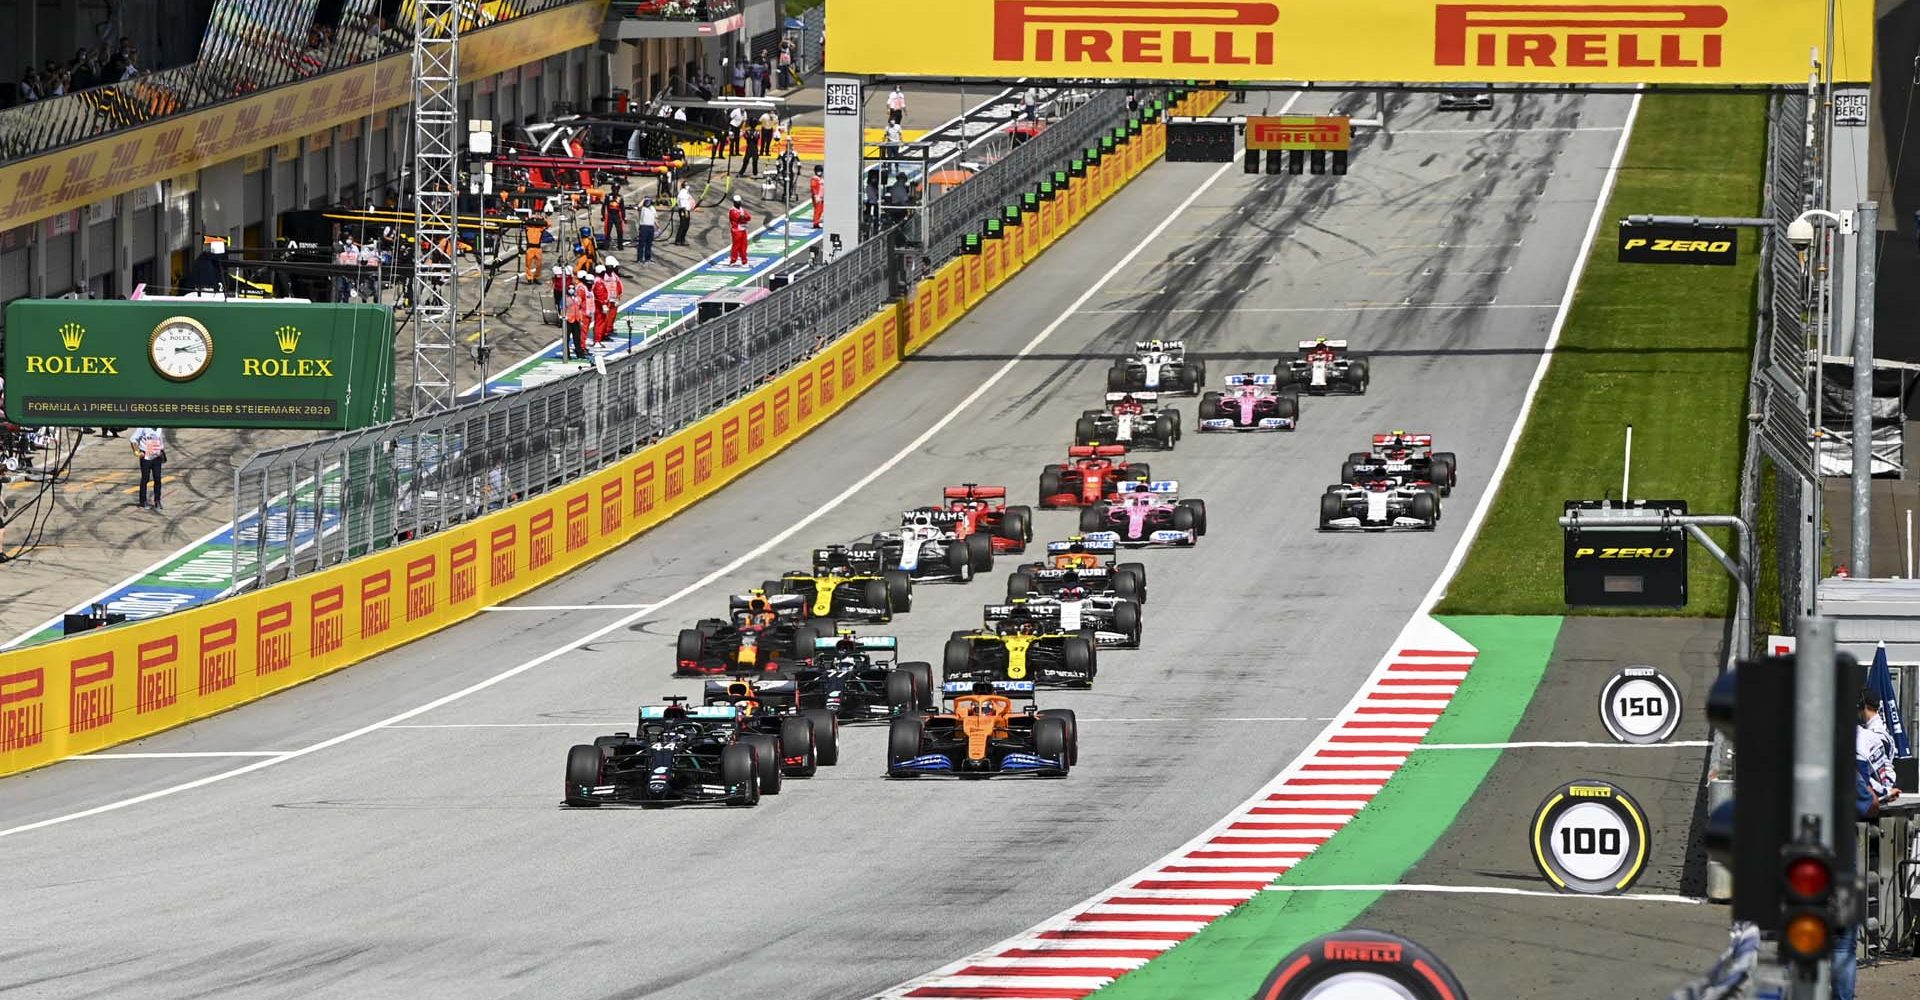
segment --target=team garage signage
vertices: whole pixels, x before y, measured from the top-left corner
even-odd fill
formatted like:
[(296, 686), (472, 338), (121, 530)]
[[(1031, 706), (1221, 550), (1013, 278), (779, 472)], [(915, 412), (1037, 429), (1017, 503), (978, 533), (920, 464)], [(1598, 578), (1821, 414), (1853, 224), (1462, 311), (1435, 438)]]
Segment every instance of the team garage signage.
[[(1805, 0), (1722, 0), (1716, 3), (1616, 1), (1601, 3), (1499, 2), (1458, 3), (1427, 0), (963, 0), (957, 13), (952, 0), (837, 0), (828, 6), (829, 72), (991, 77), (1104, 77), (1182, 79), (1419, 82), (1805, 84), (1808, 51), (1825, 51), (1826, 5)], [(1873, 0), (1836, 0), (1836, 80), (1858, 83), (1871, 81)]]

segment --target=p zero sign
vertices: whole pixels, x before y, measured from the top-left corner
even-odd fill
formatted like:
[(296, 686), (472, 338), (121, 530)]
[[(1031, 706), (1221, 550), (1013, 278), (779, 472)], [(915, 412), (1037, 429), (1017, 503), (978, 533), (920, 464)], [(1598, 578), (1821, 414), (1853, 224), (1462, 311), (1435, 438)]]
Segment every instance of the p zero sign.
[[(1181, 79), (1406, 82), (1804, 84), (1809, 50), (1825, 51), (1825, 5), (1801, 0), (1722, 0), (1716, 3), (1622, 1), (1590, 3), (1504, 2), (1463, 3), (1434, 0), (957, 0), (838, 0), (828, 8), (830, 73), (999, 77), (1108, 77)], [(1836, 80), (1864, 84), (1871, 80), (1874, 13), (1873, 0), (1836, 0)]]
[(1617, 260), (1621, 263), (1708, 265), (1733, 266), (1738, 260), (1738, 241), (1736, 231), (1730, 227), (1641, 224), (1621, 224), (1619, 231)]

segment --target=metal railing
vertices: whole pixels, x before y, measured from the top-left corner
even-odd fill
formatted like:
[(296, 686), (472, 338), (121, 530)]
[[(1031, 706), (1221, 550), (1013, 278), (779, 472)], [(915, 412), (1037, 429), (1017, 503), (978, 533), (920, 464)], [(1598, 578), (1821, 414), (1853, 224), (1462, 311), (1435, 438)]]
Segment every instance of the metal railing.
[[(688, 327), (594, 371), (451, 410), (258, 453), (235, 472), (233, 589), (246, 590), (325, 567), (450, 527), (587, 475), (743, 397), (867, 320), (889, 301), (890, 235), (884, 232), (823, 266), (809, 268), (788, 286), (747, 307)], [(1006, 190), (1025, 189), (1119, 119), (1120, 105), (1095, 101), (1056, 125), (1061, 138), (1017, 158), (1012, 156), (962, 186), (972, 186), (997, 171)], [(996, 212), (1005, 194), (996, 186), (983, 212)]]

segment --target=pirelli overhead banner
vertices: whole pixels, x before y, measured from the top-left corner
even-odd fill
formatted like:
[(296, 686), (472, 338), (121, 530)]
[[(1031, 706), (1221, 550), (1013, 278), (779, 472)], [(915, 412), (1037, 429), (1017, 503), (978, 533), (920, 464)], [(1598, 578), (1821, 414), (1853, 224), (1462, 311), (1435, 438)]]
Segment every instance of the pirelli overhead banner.
[[(1459, 3), (1434, 0), (836, 0), (828, 6), (828, 70), (834, 73), (987, 77), (1147, 78), (1245, 81), (1755, 84), (1805, 84), (1811, 71), (1809, 52), (1825, 50), (1825, 4), (1816, 0), (1722, 0), (1716, 4), (1631, 0), (1597, 3), (1498, 2)], [(1834, 49), (1837, 81), (1865, 83), (1872, 79), (1873, 0), (1838, 0)]]

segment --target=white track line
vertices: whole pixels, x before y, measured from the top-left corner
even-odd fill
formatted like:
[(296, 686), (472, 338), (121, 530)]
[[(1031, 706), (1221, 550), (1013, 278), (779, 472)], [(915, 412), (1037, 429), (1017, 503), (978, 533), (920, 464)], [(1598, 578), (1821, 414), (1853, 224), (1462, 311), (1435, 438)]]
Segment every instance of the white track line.
[(777, 547), (839, 507), (908, 458), (916, 454), (1000, 382), (1019, 364), (1079, 312), (1100, 290), (1162, 236), (1234, 163), (1222, 165), (1151, 231), (998, 369), (920, 435), (840, 492), (782, 531), (676, 592), (513, 667), (408, 710), (280, 756), (74, 812), (0, 829), (2, 838), (107, 813), (244, 775), (312, 754), (411, 719), (484, 690), (546, 664), (577, 647), (594, 643), (707, 588)]
[(1410, 748), (1419, 751), (1453, 750), (1564, 749), (1696, 749), (1708, 747), (1709, 741), (1675, 741), (1657, 744), (1645, 745), (1598, 741), (1524, 741), (1500, 743), (1437, 743), (1421, 744)]
[(290, 751), (232, 751), (228, 752), (102, 752), (68, 757), (64, 760), (127, 760), (172, 759), (230, 758), (240, 757), (271, 758), (287, 756)]
[(1264, 891), (1277, 892), (1325, 892), (1412, 893), (1514, 896), (1557, 899), (1569, 901), (1603, 900), (1633, 902), (1654, 902), (1690, 905), (1700, 905), (1707, 902), (1704, 898), (1666, 894), (1579, 894), (1508, 887), (1411, 884), (1383, 884), (1377, 885), (1269, 885)]
[(656, 606), (649, 604), (630, 604), (587, 604), (565, 605), (494, 605), (484, 607), (480, 610), (494, 612), (564, 612), (587, 611), (629, 611)]

